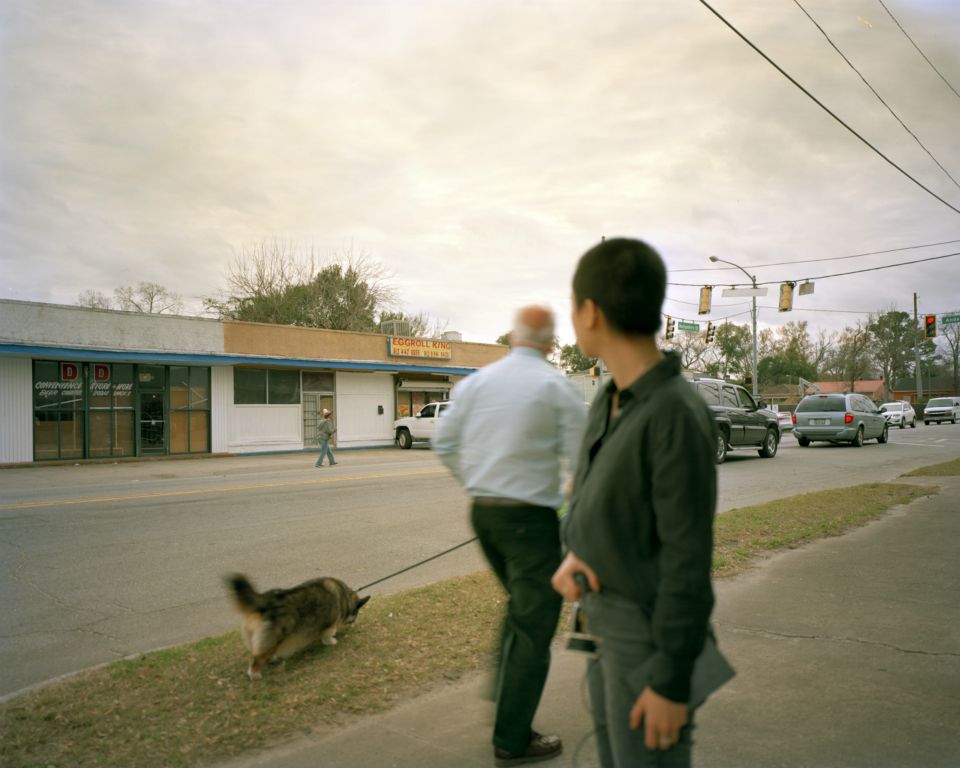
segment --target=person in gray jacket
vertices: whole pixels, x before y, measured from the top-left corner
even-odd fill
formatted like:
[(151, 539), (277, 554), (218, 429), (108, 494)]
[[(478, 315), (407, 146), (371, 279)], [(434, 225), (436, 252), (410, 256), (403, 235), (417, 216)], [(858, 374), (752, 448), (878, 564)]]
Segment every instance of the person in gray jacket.
[[(598, 637), (598, 658), (589, 663), (588, 679), (601, 766), (607, 767), (691, 765), (691, 711), (699, 702), (692, 685), (694, 665), (706, 645), (714, 599), (711, 581), (712, 529), (718, 488), (714, 458), (715, 423), (709, 407), (682, 377), (679, 355), (658, 349), (656, 342), (666, 284), (666, 269), (657, 252), (638, 240), (614, 239), (602, 242), (581, 257), (573, 281), (573, 324), (582, 354), (603, 359), (613, 378), (592, 405), (580, 454), (564, 537), (569, 553), (553, 577), (554, 588), (568, 600), (580, 599), (590, 633)], [(574, 576), (584, 574), (590, 589), (584, 595)], [(719, 677), (726, 675), (727, 665), (719, 656)]]
[(322, 409), (322, 418), (318, 423), (318, 434), (320, 445), (320, 453), (314, 467), (321, 467), (324, 458), (329, 456), (328, 461), (330, 466), (337, 465), (333, 453), (329, 443), (333, 435), (336, 431), (330, 418), (333, 413), (328, 409)]

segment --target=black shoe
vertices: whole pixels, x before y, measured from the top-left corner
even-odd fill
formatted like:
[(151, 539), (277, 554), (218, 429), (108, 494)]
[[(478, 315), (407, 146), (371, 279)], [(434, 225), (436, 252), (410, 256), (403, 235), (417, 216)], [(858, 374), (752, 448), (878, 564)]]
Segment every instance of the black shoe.
[(494, 751), (496, 766), (511, 766), (547, 760), (562, 754), (562, 742), (559, 736), (553, 735), (542, 735), (533, 731), (531, 741), (526, 750), (522, 752), (515, 753), (496, 747)]

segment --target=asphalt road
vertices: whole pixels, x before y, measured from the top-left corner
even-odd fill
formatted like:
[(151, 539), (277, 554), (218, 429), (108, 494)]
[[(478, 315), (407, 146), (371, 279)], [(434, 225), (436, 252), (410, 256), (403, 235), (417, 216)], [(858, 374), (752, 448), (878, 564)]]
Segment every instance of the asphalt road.
[[(222, 587), (223, 574), (241, 570), (261, 587), (286, 586), (321, 575), (335, 575), (358, 587), (470, 538), (465, 496), (427, 448), (340, 452), (338, 467), (314, 469), (312, 456), (301, 454), (90, 465), (44, 466), (0, 470), (0, 567), (4, 621), (0, 634), (0, 697), (92, 665), (230, 630), (239, 624)], [(803, 449), (787, 434), (776, 459), (762, 460), (752, 451), (733, 451), (720, 469), (721, 510), (812, 490), (893, 479), (914, 468), (960, 456), (960, 425), (920, 426), (914, 430), (894, 430), (886, 446), (872, 441), (860, 449), (817, 444)], [(473, 544), (369, 590), (376, 596), (484, 567), (477, 548)]]

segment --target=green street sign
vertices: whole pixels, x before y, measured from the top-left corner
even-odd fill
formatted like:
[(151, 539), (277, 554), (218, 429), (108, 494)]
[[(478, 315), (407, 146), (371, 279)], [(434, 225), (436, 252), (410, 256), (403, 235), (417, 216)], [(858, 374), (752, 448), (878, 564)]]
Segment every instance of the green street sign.
[(946, 315), (942, 316), (940, 320), (941, 324), (955, 324), (960, 323), (960, 314), (954, 314), (950, 315)]
[(683, 321), (678, 321), (677, 326), (678, 330), (689, 332), (699, 332), (699, 324), (691, 322)]

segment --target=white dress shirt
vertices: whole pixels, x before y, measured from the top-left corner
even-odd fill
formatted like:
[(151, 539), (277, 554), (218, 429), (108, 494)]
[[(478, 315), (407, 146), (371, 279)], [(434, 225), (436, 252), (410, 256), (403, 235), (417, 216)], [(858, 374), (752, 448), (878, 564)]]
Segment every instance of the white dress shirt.
[(506, 357), (481, 369), (456, 385), (452, 392), (453, 403), (439, 420), (432, 445), (441, 460), (461, 482), (471, 496), (502, 498), (557, 509), (564, 503), (561, 482), (561, 458), (567, 461), (566, 473), (572, 474), (585, 426), (587, 407), (577, 389), (564, 374), (547, 362), (541, 352), (532, 348), (516, 347)]

